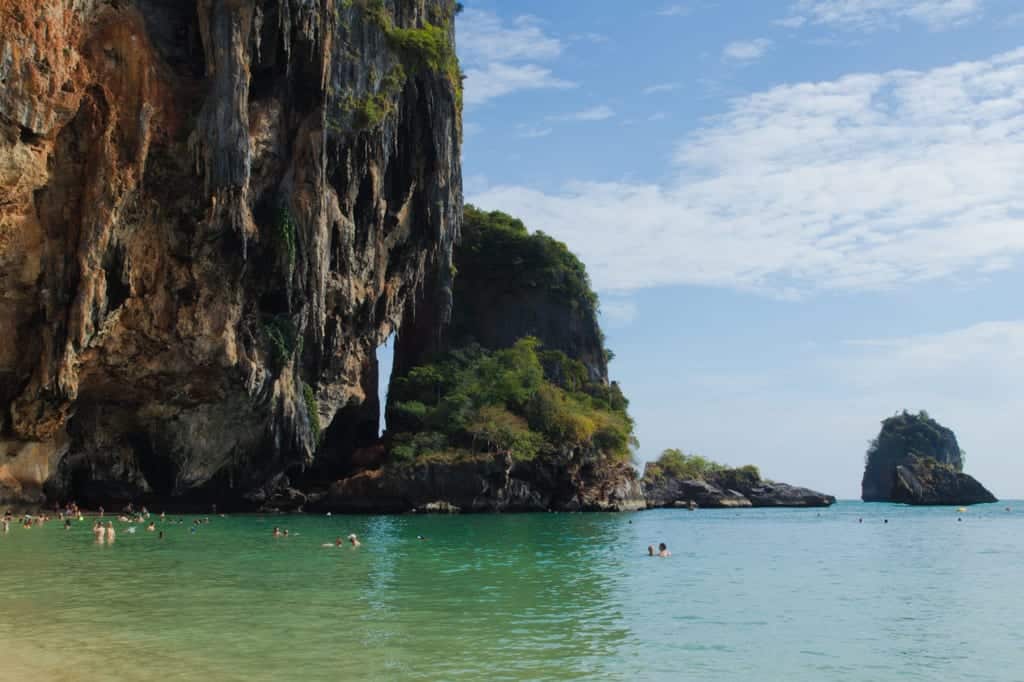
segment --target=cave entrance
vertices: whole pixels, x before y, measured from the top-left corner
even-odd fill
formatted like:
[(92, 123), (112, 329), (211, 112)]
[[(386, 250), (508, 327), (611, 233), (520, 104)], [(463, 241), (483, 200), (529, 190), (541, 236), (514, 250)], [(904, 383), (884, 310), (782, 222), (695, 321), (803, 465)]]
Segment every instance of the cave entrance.
[(394, 367), (394, 342), (395, 335), (393, 332), (376, 351), (376, 358), (378, 369), (378, 391), (380, 407), (379, 411), (378, 436), (382, 437), (386, 431), (386, 417), (388, 401), (388, 393), (391, 377)]
[(317, 467), (310, 474), (313, 481), (337, 480), (380, 465), (383, 461), (384, 451), (380, 440), (386, 426), (385, 420), (387, 391), (393, 369), (394, 347), (394, 334), (375, 350), (374, 355), (366, 358), (361, 377), (362, 385), (366, 395), (365, 400), (353, 400), (339, 409), (326, 430), (319, 451)]

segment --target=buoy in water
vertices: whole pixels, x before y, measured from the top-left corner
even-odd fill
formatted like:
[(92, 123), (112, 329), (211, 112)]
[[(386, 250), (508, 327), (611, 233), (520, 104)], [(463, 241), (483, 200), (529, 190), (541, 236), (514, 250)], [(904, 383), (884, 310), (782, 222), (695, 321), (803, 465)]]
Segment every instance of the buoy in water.
[(967, 508), (965, 507), (958, 507), (957, 510), (958, 513), (963, 513), (967, 512)]

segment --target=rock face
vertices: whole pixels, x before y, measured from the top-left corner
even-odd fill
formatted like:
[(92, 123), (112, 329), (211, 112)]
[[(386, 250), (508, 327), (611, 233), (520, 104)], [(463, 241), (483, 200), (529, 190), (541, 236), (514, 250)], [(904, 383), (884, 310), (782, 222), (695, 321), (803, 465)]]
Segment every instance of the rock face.
[(409, 467), (393, 468), (388, 467), (365, 471), (337, 482), (314, 504), (317, 510), (354, 513), (373, 512), (389, 512), (396, 513), (413, 511), (447, 513), (452, 511), (475, 512), (524, 512), (553, 510), (570, 511), (634, 511), (646, 507), (634, 470), (627, 465), (590, 470), (562, 462), (515, 462), (507, 454), (454, 463), (424, 463)]
[[(544, 348), (559, 351), (583, 366), (582, 374), (604, 390), (615, 389), (609, 382), (602, 334), (597, 321), (596, 301), (582, 263), (563, 245), (543, 235), (530, 235), (522, 222), (501, 213), (483, 213), (467, 206), (462, 240), (455, 249), (455, 272), (450, 324), (435, 347), (420, 343), (414, 348), (405, 347), (400, 333), (392, 386), (436, 351), (451, 352), (476, 344), (491, 350), (505, 349), (527, 336), (536, 337)], [(592, 443), (586, 447), (570, 448), (561, 444), (559, 453), (542, 455), (531, 461), (518, 461), (505, 452), (427, 462), (395, 463), (383, 457), (376, 467), (351, 467), (351, 475), (335, 482), (317, 504), (317, 509), (360, 512), (458, 509), (462, 511), (633, 510), (646, 507), (634, 467), (613, 458)], [(402, 421), (393, 404), (388, 415), (389, 431)]]
[(295, 500), (294, 480), (374, 440), (379, 407), (375, 348), (402, 325), (405, 346), (430, 345), (450, 308), (451, 251), (461, 223), (461, 87), (454, 59), (451, 0), (137, 0), (133, 2), (0, 0), (0, 425), (0, 500), (76, 499), (85, 504), (148, 496), (164, 499)]
[(700, 508), (777, 507), (828, 507), (835, 503), (835, 497), (804, 488), (769, 481), (715, 480), (710, 481), (683, 479), (662, 475), (652, 475), (649, 466), (642, 481), (645, 498), (649, 507), (681, 507), (694, 506)]
[(562, 245), (542, 235), (526, 238), (527, 228), (518, 220), (497, 212), (485, 213), (467, 205), (461, 240), (455, 250), (454, 260), (458, 274), (454, 281), (454, 297), (451, 323), (446, 332), (446, 346), (459, 349), (475, 342), (489, 349), (507, 348), (526, 335), (541, 339), (545, 348), (561, 351), (570, 357), (584, 363), (594, 380), (609, 382), (603, 335), (599, 325), (596, 305), (583, 264)]
[(898, 502), (923, 505), (964, 505), (995, 502), (996, 498), (976, 480), (963, 472), (963, 456), (954, 432), (930, 418), (926, 413), (913, 414), (904, 412), (883, 421), (881, 430), (868, 451), (862, 485), (862, 497), (864, 501)]

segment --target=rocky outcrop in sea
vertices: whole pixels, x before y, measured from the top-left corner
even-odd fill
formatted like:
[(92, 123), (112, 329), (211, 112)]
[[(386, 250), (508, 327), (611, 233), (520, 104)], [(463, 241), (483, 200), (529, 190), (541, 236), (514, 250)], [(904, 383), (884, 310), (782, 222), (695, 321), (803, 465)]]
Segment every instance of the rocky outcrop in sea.
[(649, 465), (641, 482), (648, 507), (720, 508), (771, 507), (828, 507), (835, 503), (835, 497), (805, 488), (759, 479), (745, 481), (711, 476), (710, 480), (681, 478), (670, 475), (652, 475), (653, 467)]
[(905, 411), (883, 421), (880, 433), (872, 443), (867, 455), (862, 483), (862, 500), (870, 502), (898, 502), (917, 505), (965, 505), (996, 502), (996, 497), (974, 478), (963, 472), (963, 454), (953, 431), (937, 422), (924, 412), (913, 414)]

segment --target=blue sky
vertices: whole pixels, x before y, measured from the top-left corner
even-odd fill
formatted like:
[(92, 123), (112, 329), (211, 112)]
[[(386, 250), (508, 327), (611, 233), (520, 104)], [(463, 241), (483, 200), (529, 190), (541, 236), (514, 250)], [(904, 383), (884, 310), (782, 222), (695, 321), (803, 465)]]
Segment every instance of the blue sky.
[(968, 470), (1003, 497), (1024, 497), (1024, 461), (1016, 450), (1024, 438), (1024, 266), (1024, 4), (1006, 0), (700, 0), (671, 2), (469, 0), (456, 28), (460, 57), (467, 73), (464, 162), (467, 202), (506, 211), (567, 242), (586, 262), (602, 299), (603, 322), (617, 358), (610, 369), (632, 401), (643, 461), (672, 446), (734, 464), (756, 463), (766, 476), (856, 498), (865, 448), (883, 418), (901, 409), (925, 409), (955, 430), (968, 454)]

